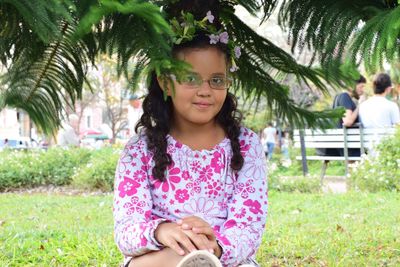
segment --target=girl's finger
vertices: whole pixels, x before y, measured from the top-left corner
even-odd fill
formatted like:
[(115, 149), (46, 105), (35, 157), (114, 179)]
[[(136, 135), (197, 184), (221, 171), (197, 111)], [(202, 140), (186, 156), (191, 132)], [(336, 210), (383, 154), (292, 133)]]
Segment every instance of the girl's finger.
[(186, 251), (192, 252), (198, 249), (196, 247), (192, 242), (191, 239), (184, 233), (180, 233), (175, 240), (180, 244), (182, 248), (188, 250)]
[(167, 241), (165, 245), (173, 250), (179, 255), (184, 256), (185, 254), (185, 252), (181, 247), (174, 239), (171, 239)]
[(205, 235), (210, 238), (215, 239), (215, 235), (213, 229), (209, 227), (195, 227), (191, 229), (193, 230), (192, 231), (197, 234), (201, 234)]
[(191, 242), (195, 245), (197, 249), (202, 250), (209, 250), (211, 253), (212, 249), (212, 245), (211, 243), (205, 235), (199, 234), (195, 234), (194, 232), (190, 231), (184, 231), (185, 234), (190, 238)]

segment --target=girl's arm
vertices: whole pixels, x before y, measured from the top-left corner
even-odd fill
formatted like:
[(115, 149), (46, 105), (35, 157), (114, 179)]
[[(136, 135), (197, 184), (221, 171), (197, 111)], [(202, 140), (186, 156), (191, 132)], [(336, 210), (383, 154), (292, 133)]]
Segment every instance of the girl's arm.
[(158, 243), (154, 236), (155, 230), (160, 223), (166, 220), (152, 217), (152, 201), (148, 176), (147, 173), (149, 157), (145, 151), (146, 145), (143, 140), (131, 140), (126, 146), (120, 157), (116, 171), (114, 187), (114, 203), (113, 207), (114, 221), (114, 236), (116, 244), (125, 256), (138, 256), (148, 252), (161, 249), (162, 245)]
[(221, 260), (224, 266), (236, 266), (244, 260), (255, 254), (260, 245), (265, 226), (267, 214), (267, 192), (266, 169), (265, 158), (260, 141), (256, 134), (248, 130), (245, 130), (245, 136), (244, 143), (241, 141), (242, 152), (244, 159), (244, 163), (243, 167), (237, 174), (234, 193), (228, 200), (227, 204), (228, 216), (226, 221), (220, 229), (214, 229), (218, 242), (222, 249)]

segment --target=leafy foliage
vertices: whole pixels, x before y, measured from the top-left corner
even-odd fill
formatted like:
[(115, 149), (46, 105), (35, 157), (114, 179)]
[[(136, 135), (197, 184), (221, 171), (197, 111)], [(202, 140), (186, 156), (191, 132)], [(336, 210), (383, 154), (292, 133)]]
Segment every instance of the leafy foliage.
[(355, 164), (352, 170), (350, 178), (351, 187), (355, 190), (374, 192), (381, 191), (393, 191), (400, 192), (400, 129), (398, 129), (395, 135), (382, 141), (377, 147), (375, 152), (368, 155), (359, 163)]
[[(66, 103), (74, 104), (75, 100), (81, 98), (82, 88), (86, 82), (86, 72), (89, 65), (94, 63), (96, 56), (102, 53), (117, 55), (117, 69), (119, 75), (123, 74), (129, 78), (133, 89), (143, 75), (154, 69), (160, 75), (181, 70), (188, 66), (173, 59), (170, 52), (173, 35), (163, 8), (175, 4), (177, 0), (99, 0), (50, 0), (29, 1), (25, 0), (0, 0), (0, 60), (7, 68), (6, 74), (0, 77), (0, 110), (6, 106), (15, 107), (26, 110), (37, 126), (47, 133), (51, 133), (59, 126)], [(239, 61), (240, 69), (234, 78), (235, 89), (243, 91), (257, 99), (266, 98), (269, 108), (276, 110), (277, 116), (285, 119), (294, 126), (323, 127), (329, 126), (329, 118), (342, 116), (339, 111), (311, 112), (296, 104), (289, 96), (289, 88), (282, 86), (276, 76), (282, 73), (294, 75), (299, 81), (309, 86), (314, 85), (326, 93), (324, 79), (334, 83), (349, 70), (337, 67), (345, 62), (353, 68), (363, 60), (370, 71), (380, 67), (384, 59), (396, 61), (399, 57), (398, 41), (400, 28), (400, 12), (398, 1), (358, 0), (322, 1), (316, 0), (294, 1), (284, 1), (280, 7), (280, 25), (288, 26), (293, 47), (314, 49), (314, 55), (321, 63), (322, 68), (317, 70), (297, 64), (292, 57), (245, 25), (234, 13), (234, 5), (241, 5), (254, 16), (261, 14), (263, 21), (267, 20), (271, 12), (278, 7), (276, 0), (249, 1), (235, 0), (209, 0), (207, 4), (221, 6), (220, 19), (234, 40), (242, 46), (242, 56)], [(130, 74), (128, 65), (132, 60), (136, 67)], [(186, 1), (191, 5), (195, 3), (204, 5), (204, 1)]]
[(393, 62), (398, 61), (400, 53), (398, 42), (400, 35), (400, 9), (398, 0), (383, 1), (379, 0), (334, 0), (320, 1), (316, 0), (294, 1), (285, 0), (281, 6), (279, 20), (280, 25), (288, 27), (293, 51), (296, 47), (301, 49), (307, 48), (314, 52), (314, 57), (320, 61), (325, 70), (333, 71), (340, 76), (340, 64), (350, 60), (355, 66), (363, 62), (369, 73), (381, 69), (384, 59)]
[(92, 154), (92, 160), (87, 163), (86, 165), (82, 165), (72, 178), (73, 181), (72, 184), (77, 187), (91, 190), (95, 189), (99, 189), (103, 191), (113, 191), (114, 176), (116, 163), (118, 162), (120, 151), (110, 148), (104, 148), (103, 150), (97, 151)]
[(75, 172), (77, 167), (81, 164), (85, 164), (90, 158), (90, 154), (89, 150), (83, 149), (73, 149), (67, 150), (59, 148), (53, 148), (47, 151), (12, 151), (6, 150), (0, 153), (1, 158), (0, 165), (0, 191), (2, 191), (14, 188), (27, 187), (31, 187), (50, 184), (55, 185), (65, 185), (70, 184), (72, 176)]
[[(131, 76), (132, 83), (137, 83), (140, 75), (154, 69), (158, 75), (186, 67), (171, 59), (170, 52), (171, 29), (160, 11), (161, 6), (169, 5), (172, 1), (119, 1), (103, 0), (98, 2), (92, 1), (42, 1), (37, 5), (28, 5), (34, 12), (29, 13), (21, 7), (25, 1), (2, 1), (0, 7), (0, 12), (9, 14), (1, 18), (1, 25), (5, 25), (7, 37), (1, 44), (0, 56), (4, 64), (8, 65), (8, 72), (1, 79), (0, 108), (7, 106), (16, 107), (26, 110), (35, 123), (43, 129), (46, 133), (50, 133), (59, 126), (65, 98), (71, 98), (70, 104), (81, 97), (82, 87), (85, 82), (87, 65), (100, 53), (117, 54), (119, 74), (123, 73), (128, 77), (128, 63), (132, 58), (136, 58), (137, 67)], [(278, 116), (288, 116), (294, 124), (308, 123), (311, 127), (316, 124), (318, 117), (327, 118), (334, 113), (314, 113), (305, 111), (295, 105), (288, 97), (287, 91), (269, 75), (269, 70), (275, 70), (293, 73), (304, 81), (308, 81), (324, 87), (318, 73), (299, 65), (288, 55), (268, 41), (257, 35), (234, 15), (233, 5), (241, 4), (254, 15), (260, 10), (271, 11), (275, 5), (275, 1), (220, 1), (224, 11), (223, 22), (247, 51), (241, 62), (242, 66), (236, 84), (249, 92), (255, 90), (258, 96), (267, 97), (269, 105), (278, 107)], [(37, 19), (40, 23), (34, 25), (30, 22)], [(12, 49), (13, 45), (19, 48), (18, 51)], [(37, 41), (32, 44), (32, 39)]]

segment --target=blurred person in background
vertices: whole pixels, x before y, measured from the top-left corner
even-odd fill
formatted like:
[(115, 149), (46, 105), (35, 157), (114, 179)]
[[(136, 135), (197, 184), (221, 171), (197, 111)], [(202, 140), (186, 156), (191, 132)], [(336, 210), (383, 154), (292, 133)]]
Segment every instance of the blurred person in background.
[(79, 118), (76, 114), (72, 114), (68, 116), (68, 122), (64, 123), (62, 127), (59, 131), (57, 137), (57, 143), (58, 145), (63, 147), (74, 146), (79, 146), (80, 142), (79, 137), (76, 130), (79, 122)]
[(360, 105), (360, 111), (359, 111), (362, 123), (365, 128), (374, 128), (391, 127), (395, 125), (400, 123), (400, 115), (399, 108), (396, 103), (387, 99), (387, 97), (390, 93), (393, 87), (390, 76), (385, 73), (379, 73), (375, 78), (373, 83), (374, 95)]

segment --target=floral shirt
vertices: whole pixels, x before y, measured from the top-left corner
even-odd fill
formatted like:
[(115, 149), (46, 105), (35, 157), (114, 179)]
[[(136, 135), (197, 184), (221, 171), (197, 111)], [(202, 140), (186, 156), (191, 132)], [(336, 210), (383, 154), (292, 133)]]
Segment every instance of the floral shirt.
[(241, 152), (244, 157), (244, 165), (240, 171), (234, 171), (229, 167), (232, 155), (230, 140), (226, 138), (212, 149), (198, 151), (180, 143), (171, 136), (167, 136), (168, 145), (167, 152), (171, 155), (173, 163), (167, 168), (166, 180), (162, 182), (152, 177), (152, 169), (154, 165), (151, 152), (147, 150), (146, 138), (143, 134), (130, 140), (123, 151), (116, 170), (114, 202), (115, 240), (119, 248), (124, 255), (126, 263), (133, 257), (145, 254), (150, 251), (162, 249), (162, 245), (158, 243), (154, 236), (155, 230), (160, 223), (166, 221), (176, 221), (181, 218), (192, 215), (198, 216), (208, 222), (213, 228), (218, 242), (222, 249), (221, 261), (224, 266), (232, 267), (253, 259), (260, 244), (265, 225), (267, 213), (267, 191), (265, 158), (260, 140), (255, 133), (245, 128), (241, 128), (241, 133), (239, 137)]

